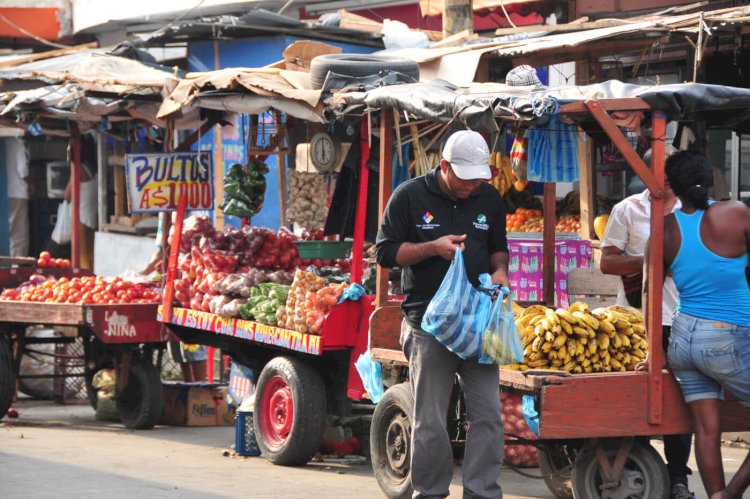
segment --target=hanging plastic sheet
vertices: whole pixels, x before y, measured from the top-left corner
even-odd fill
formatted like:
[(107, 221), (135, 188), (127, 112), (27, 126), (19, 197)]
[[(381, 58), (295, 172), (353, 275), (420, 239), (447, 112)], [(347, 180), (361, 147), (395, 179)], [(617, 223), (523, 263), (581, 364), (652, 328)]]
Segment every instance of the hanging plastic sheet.
[(573, 182), (578, 180), (579, 176), (577, 126), (572, 124), (566, 124), (561, 122), (558, 115), (551, 115), (546, 126), (532, 126), (528, 132), (528, 180), (540, 182)]
[(399, 161), (399, 156), (396, 145), (394, 148), (392, 184), (392, 190), (394, 190), (402, 183), (409, 179), (409, 167), (408, 169), (410, 144), (408, 143), (401, 146), (401, 161)]

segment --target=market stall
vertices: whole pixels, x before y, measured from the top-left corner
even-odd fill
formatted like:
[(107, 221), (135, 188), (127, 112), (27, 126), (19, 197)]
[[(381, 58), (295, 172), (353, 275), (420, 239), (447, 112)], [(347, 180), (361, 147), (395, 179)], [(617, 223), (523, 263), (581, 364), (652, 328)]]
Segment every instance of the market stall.
[[(603, 483), (611, 493), (660, 497), (668, 495), (666, 471), (662, 461), (649, 445), (635, 441), (633, 437), (683, 433), (691, 429), (691, 420), (676, 382), (666, 367), (661, 345), (662, 265), (649, 265), (647, 321), (635, 309), (599, 309), (592, 311), (578, 302), (556, 310), (552, 280), (555, 239), (554, 183), (545, 183), (543, 256), (544, 287), (542, 305), (531, 305), (516, 318), (526, 348), (522, 364), (501, 368), (501, 386), (532, 396), (538, 419), (540, 459), (549, 487), (557, 497), (601, 497)], [(488, 83), (458, 89), (436, 82), (381, 88), (364, 93), (339, 95), (337, 99), (349, 110), (356, 106), (382, 112), (381, 137), (392, 136), (392, 109), (412, 117), (445, 122), (454, 121), (479, 130), (496, 130), (496, 120), (535, 121), (546, 114), (563, 115), (591, 134), (604, 132), (653, 194), (664, 187), (664, 130), (667, 119), (704, 119), (712, 126), (737, 126), (746, 122), (750, 99), (748, 90), (697, 84), (653, 87), (640, 87), (613, 82), (585, 87), (529, 90)], [(400, 383), (389, 388), (375, 412), (371, 447), (376, 476), (388, 497), (407, 497), (410, 493), (407, 467), (390, 456), (408, 454), (402, 443), (408, 441), (408, 391)], [(377, 308), (370, 321), (370, 352), (391, 374), (403, 373), (404, 358), (398, 343), (400, 317), (398, 297), (388, 295), (388, 274), (378, 268)], [(650, 170), (637, 155), (609, 114), (615, 111), (641, 111), (649, 114), (651, 129), (652, 164)], [(730, 400), (723, 406), (723, 431), (747, 430), (747, 409)], [(652, 217), (651, 261), (661, 261), (663, 220), (659, 215), (664, 200), (654, 195)], [(389, 156), (381, 157), (381, 211), (390, 195), (392, 168)], [(635, 365), (646, 358), (647, 371), (635, 372)], [(534, 113), (540, 107), (556, 110), (552, 113)], [(394, 447), (393, 437), (399, 435), (399, 448)]]

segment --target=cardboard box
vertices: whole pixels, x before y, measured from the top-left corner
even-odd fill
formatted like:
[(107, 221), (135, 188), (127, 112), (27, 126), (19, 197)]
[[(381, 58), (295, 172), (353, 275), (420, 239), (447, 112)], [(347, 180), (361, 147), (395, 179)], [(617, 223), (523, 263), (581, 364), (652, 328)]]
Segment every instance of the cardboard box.
[(163, 407), (162, 416), (158, 424), (178, 426), (230, 426), (234, 424), (235, 415), (234, 409), (227, 404), (227, 385), (200, 383), (165, 383), (163, 385)]

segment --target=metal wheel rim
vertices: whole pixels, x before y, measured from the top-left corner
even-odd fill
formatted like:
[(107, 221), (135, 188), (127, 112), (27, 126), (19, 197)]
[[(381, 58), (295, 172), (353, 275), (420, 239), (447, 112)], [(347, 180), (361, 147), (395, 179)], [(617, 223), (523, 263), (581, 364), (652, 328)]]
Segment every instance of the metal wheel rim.
[(285, 444), (290, 435), (294, 418), (294, 406), (292, 393), (289, 384), (283, 377), (276, 375), (270, 379), (263, 393), (261, 407), (261, 426), (264, 438), (270, 445), (278, 448)]
[(402, 411), (396, 409), (390, 419), (385, 434), (385, 447), (387, 463), (387, 470), (389, 477), (395, 481), (402, 481), (408, 476), (410, 469), (410, 424), (408, 419)]
[[(639, 456), (631, 454), (627, 459), (619, 484), (618, 488), (603, 489), (604, 477), (595, 455), (585, 472), (586, 497), (606, 499), (649, 499), (654, 496), (655, 483), (653, 477), (649, 475), (648, 466)], [(611, 459), (615, 453), (608, 451), (607, 456)]]

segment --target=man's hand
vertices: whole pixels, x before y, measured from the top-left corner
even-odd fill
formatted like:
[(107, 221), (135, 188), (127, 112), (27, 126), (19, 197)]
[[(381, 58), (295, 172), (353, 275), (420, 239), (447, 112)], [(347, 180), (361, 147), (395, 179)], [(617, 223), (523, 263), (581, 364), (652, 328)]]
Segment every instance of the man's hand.
[(495, 285), (499, 285), (503, 287), (510, 289), (510, 283), (508, 275), (506, 269), (502, 268), (498, 268), (491, 276), (492, 282)]
[(451, 261), (454, 259), (456, 251), (459, 247), (463, 251), (465, 248), (463, 242), (466, 238), (466, 234), (462, 235), (450, 235), (444, 236), (432, 242), (432, 249), (435, 256), (439, 256), (447, 260)]

